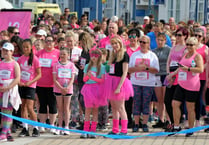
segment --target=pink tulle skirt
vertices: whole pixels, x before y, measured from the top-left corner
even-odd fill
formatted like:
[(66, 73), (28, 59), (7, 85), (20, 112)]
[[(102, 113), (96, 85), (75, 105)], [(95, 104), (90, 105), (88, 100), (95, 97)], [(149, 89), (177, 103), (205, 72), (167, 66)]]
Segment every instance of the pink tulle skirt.
[(114, 76), (108, 75), (106, 75), (105, 84), (105, 94), (109, 100), (129, 100), (130, 97), (133, 97), (134, 93), (133, 87), (131, 82), (127, 77), (125, 80), (120, 90), (120, 93), (116, 94), (114, 93), (120, 81), (121, 77)]
[(81, 94), (83, 95), (84, 99), (84, 103), (86, 108), (91, 108), (95, 107), (106, 106), (108, 103), (107, 98), (104, 94), (104, 88), (103, 90), (104, 84), (102, 83), (97, 83), (93, 84), (86, 84), (82, 87)]

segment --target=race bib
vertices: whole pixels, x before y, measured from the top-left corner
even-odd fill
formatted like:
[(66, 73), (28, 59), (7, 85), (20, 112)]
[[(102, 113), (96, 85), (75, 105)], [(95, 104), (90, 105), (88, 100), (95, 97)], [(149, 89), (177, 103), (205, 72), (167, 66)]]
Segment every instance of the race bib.
[(85, 66), (86, 64), (86, 59), (85, 58), (81, 58), (80, 62), (81, 66)]
[(71, 59), (73, 61), (77, 61), (79, 58), (78, 54), (72, 54)]
[(187, 72), (179, 72), (178, 75), (178, 80), (184, 81), (187, 80)]
[(115, 64), (111, 64), (110, 67), (110, 71), (109, 72), (110, 74), (114, 74), (115, 72)]
[(5, 79), (10, 79), (11, 75), (11, 71), (7, 70), (0, 70), (0, 78)]
[(41, 67), (51, 67), (52, 61), (52, 59), (50, 59), (40, 58), (39, 60)]
[(111, 45), (109, 44), (108, 43), (105, 47), (106, 49), (112, 51), (113, 49)]
[(61, 78), (71, 78), (71, 69), (65, 69), (61, 68), (59, 69), (58, 70), (58, 77)]
[(148, 80), (148, 72), (136, 72), (135, 75), (136, 79), (139, 80)]
[(178, 66), (177, 62), (175, 61), (171, 61), (170, 63), (170, 67), (177, 66)]
[(91, 70), (91, 74), (95, 77), (96, 77), (96, 72), (92, 71)]
[(31, 74), (29, 72), (23, 71), (21, 73), (21, 79), (27, 81), (31, 80), (30, 79)]

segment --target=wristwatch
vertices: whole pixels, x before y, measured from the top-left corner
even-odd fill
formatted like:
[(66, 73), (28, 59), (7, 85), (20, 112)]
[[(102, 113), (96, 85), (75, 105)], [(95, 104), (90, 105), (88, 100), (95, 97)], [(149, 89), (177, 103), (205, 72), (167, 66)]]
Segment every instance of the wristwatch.
[(188, 67), (188, 71), (190, 71), (190, 67)]
[(146, 70), (149, 70), (148, 66), (147, 68), (146, 66)]

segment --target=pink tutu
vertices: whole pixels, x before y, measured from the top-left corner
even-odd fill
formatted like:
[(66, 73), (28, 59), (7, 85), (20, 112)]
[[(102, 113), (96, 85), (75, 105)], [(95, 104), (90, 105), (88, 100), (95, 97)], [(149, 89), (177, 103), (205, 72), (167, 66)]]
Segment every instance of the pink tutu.
[(103, 87), (104, 87), (103, 83), (97, 83), (93, 84), (85, 84), (82, 88), (81, 93), (84, 97), (84, 99), (85, 107), (88, 108), (96, 107), (105, 106), (109, 103), (107, 103), (107, 98), (104, 94), (104, 90)]
[(130, 97), (133, 97), (134, 93), (133, 88), (131, 81), (127, 78), (125, 80), (120, 90), (120, 93), (116, 94), (114, 92), (116, 89), (120, 81), (121, 77), (114, 76), (108, 75), (106, 75), (105, 84), (105, 94), (109, 100), (129, 100)]

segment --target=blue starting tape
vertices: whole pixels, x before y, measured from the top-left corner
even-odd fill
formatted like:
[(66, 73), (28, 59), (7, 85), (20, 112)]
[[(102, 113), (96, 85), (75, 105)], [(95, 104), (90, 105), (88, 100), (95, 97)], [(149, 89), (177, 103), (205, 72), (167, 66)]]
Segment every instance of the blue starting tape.
[[(145, 137), (152, 137), (167, 136), (173, 134), (172, 132), (159, 132), (153, 133), (142, 135), (137, 136), (123, 135), (111, 135), (98, 133), (92, 132), (88, 132), (80, 130), (68, 129), (63, 128), (50, 125), (47, 124), (34, 121), (22, 118), (7, 114), (0, 112), (0, 114), (1, 114), (8, 117), (21, 122), (26, 123), (33, 126), (37, 126), (46, 128), (59, 130), (64, 131), (68, 131), (80, 134), (87, 134), (99, 136), (102, 136), (106, 138), (119, 139), (131, 139)], [(195, 127), (190, 129), (182, 130), (178, 132), (174, 133), (177, 134), (183, 134), (195, 132), (205, 129), (209, 128), (209, 125), (205, 126), (203, 126)]]

